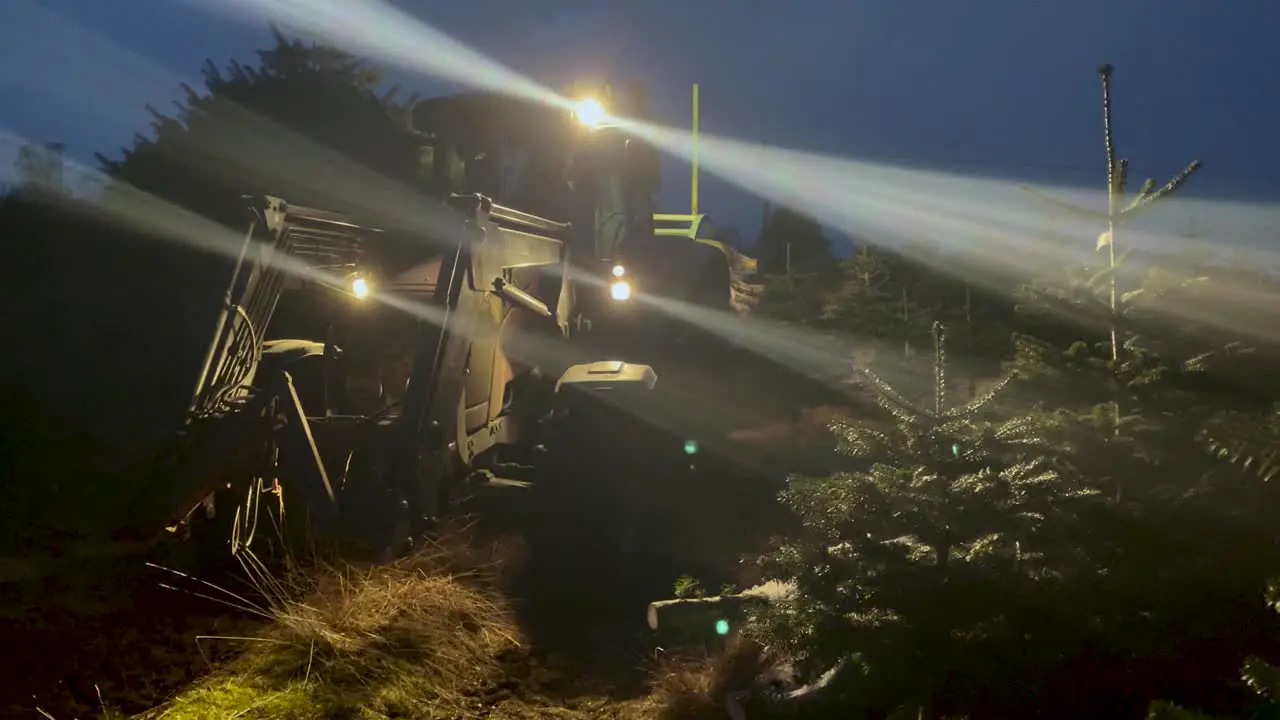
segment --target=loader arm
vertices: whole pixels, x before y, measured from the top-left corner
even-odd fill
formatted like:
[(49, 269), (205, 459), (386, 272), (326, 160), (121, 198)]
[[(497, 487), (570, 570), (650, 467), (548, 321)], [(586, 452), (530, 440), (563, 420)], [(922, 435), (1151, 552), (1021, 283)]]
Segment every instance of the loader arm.
[[(471, 438), (462, 425), (463, 381), (469, 370), (476, 323), (487, 302), (495, 300), (523, 309), (549, 321), (556, 316), (545, 302), (510, 283), (505, 276), (513, 269), (560, 265), (564, 258), (561, 238), (569, 226), (492, 203), (482, 195), (454, 195), (449, 202), (464, 220), (454, 247), (443, 257), (431, 303), (441, 310), (439, 322), (420, 320), (418, 346), (402, 410), (399, 449), (391, 469), (391, 485), (398, 487), (410, 513), (409, 523), (415, 534), (431, 524), (443, 510), (449, 486), (470, 469), (471, 460), (477, 454), (505, 439), (502, 422), (490, 423)], [(573, 297), (563, 287), (569, 276), (561, 274), (560, 300)]]

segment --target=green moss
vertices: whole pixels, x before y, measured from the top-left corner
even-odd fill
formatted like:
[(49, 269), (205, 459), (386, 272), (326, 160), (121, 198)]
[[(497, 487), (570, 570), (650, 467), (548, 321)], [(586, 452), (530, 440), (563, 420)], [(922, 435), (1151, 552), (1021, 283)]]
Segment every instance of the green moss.
[(305, 683), (294, 683), (279, 689), (272, 689), (238, 676), (216, 676), (186, 691), (168, 704), (143, 715), (146, 720), (220, 720), (233, 717), (243, 718), (274, 717), (282, 719), (322, 717), (312, 694)]
[(408, 668), (397, 668), (398, 672), (378, 679), (376, 684), (368, 687), (334, 684), (321, 677), (301, 678), (282, 683), (225, 670), (190, 688), (169, 703), (140, 716), (137, 720), (223, 720), (227, 718), (293, 720), (328, 718), (335, 720), (389, 720), (393, 718), (419, 718), (428, 719), (463, 716), (458, 711), (466, 712), (455, 702), (442, 702), (440, 688), (434, 686), (419, 673), (410, 673)]

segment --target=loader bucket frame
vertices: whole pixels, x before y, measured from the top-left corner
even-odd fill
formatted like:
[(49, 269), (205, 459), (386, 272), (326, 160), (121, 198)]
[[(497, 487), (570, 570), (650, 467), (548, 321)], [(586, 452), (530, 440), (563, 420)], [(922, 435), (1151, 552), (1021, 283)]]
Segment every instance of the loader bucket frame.
[(165, 526), (184, 523), (191, 508), (208, 498), (212, 488), (225, 484), (228, 472), (218, 458), (240, 458), (229, 473), (239, 472), (254, 452), (244, 446), (246, 437), (257, 439), (271, 427), (267, 415), (283, 416), (287, 427), (275, 438), (280, 450), (290, 456), (298, 478), (298, 488), (318, 523), (336, 518), (335, 496), (292, 379), (287, 371), (263, 379), (258, 371), (264, 358), (278, 350), (266, 338), (283, 291), (301, 275), (303, 282), (323, 282), (324, 272), (358, 267), (367, 236), (382, 230), (358, 226), (348, 216), (319, 209), (290, 205), (278, 197), (245, 198), (249, 205), (249, 225), (216, 316), (212, 338), (204, 358), (186, 414), (183, 433), (186, 450), (178, 468), (169, 468), (172, 484), (164, 494)]
[(363, 236), (382, 230), (360, 227), (344, 215), (317, 209), (290, 205), (280, 198), (265, 196), (251, 202), (249, 224), (228, 286), (216, 317), (212, 341), (207, 350), (188, 409), (188, 420), (225, 412), (242, 399), (253, 381), (266, 339), (265, 335), (288, 279), (287, 258), (307, 259), (315, 268), (358, 267), (363, 248)]
[(755, 275), (758, 271), (758, 261), (745, 255), (714, 237), (714, 225), (706, 214), (670, 214), (658, 213), (653, 215), (654, 225), (654, 234), (658, 236), (687, 238), (692, 241), (715, 249), (723, 254), (734, 277)]
[[(713, 221), (705, 214), (670, 214), (661, 213), (653, 215), (655, 240), (662, 249), (659, 253), (670, 257), (657, 259), (662, 275), (681, 278), (672, 294), (682, 299), (704, 302), (718, 308), (730, 310), (739, 315), (746, 313), (757, 303), (761, 287), (753, 281), (758, 272), (758, 261), (716, 238)], [(690, 241), (688, 245), (678, 245), (681, 239)]]

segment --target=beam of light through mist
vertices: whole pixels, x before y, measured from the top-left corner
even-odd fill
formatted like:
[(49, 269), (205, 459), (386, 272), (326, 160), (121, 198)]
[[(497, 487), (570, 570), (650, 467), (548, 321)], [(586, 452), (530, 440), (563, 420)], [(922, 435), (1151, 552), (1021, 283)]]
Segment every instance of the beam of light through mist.
[[(182, 136), (165, 146), (185, 163), (199, 166), (205, 175), (250, 194), (273, 194), (292, 202), (341, 211), (445, 251), (460, 229), (463, 218), (449, 207), (258, 114), (222, 100), (216, 113), (203, 113), (199, 132)], [(130, 50), (31, 3), (25, 3), (23, 18), (32, 21), (28, 30), (45, 48), (76, 48), (76, 52), (59, 54), (64, 61), (103, 74), (94, 84), (74, 81), (83, 74), (69, 71), (47, 79), (36, 88), (85, 117), (107, 122), (146, 119), (146, 104), (171, 95), (191, 79), (172, 73)], [(244, 237), (241, 228), (229, 229), (140, 189), (124, 185), (89, 166), (66, 160), (62, 171), (72, 182), (59, 190), (71, 202), (70, 192), (87, 185), (96, 189), (84, 202), (68, 204), (123, 226), (198, 250), (235, 260)], [(530, 362), (558, 365), (569, 361), (568, 350), (559, 344), (534, 334), (520, 343)], [(440, 309), (430, 305), (372, 289), (372, 300), (434, 323), (441, 322)], [(286, 273), (331, 285), (345, 285), (345, 278), (334, 278), (295, 258), (280, 258)], [(29, 140), (0, 129), (0, 147), (19, 148)], [(0, 30), (0, 36), (21, 40), (17, 26)]]
[[(1106, 192), (1076, 188), (1033, 186), (1009, 181), (887, 166), (716, 137), (699, 139), (700, 162), (707, 170), (771, 202), (808, 214), (823, 224), (908, 257), (975, 286), (1007, 293), (1012, 285), (1036, 278), (1058, 278), (1064, 267), (1085, 263), (1105, 269), (1107, 257), (1096, 250), (1096, 238), (1105, 228)], [(1191, 277), (1198, 269), (1188, 263), (1201, 252), (1218, 262), (1280, 275), (1280, 253), (1264, 247), (1272, 228), (1280, 224), (1280, 207), (1273, 204), (1221, 201), (1174, 195), (1159, 202), (1131, 224), (1122, 224), (1117, 233), (1120, 250), (1136, 249), (1127, 271), (1132, 279), (1154, 268)], [(1269, 342), (1280, 341), (1280, 329), (1269, 322), (1258, 322), (1258, 313), (1280, 306), (1275, 288), (1221, 282), (1196, 287), (1194, 300), (1168, 299), (1144, 309), (1173, 322), (1189, 321)], [(676, 157), (691, 157), (691, 141), (688, 133), (634, 122), (632, 131)], [(1210, 228), (1203, 238), (1188, 239), (1168, 222), (1190, 214)], [(1037, 195), (1050, 197), (1089, 212), (1069, 214)], [(715, 323), (697, 325), (717, 332)]]
[[(1105, 225), (1096, 215), (1066, 215), (1011, 181), (905, 168), (701, 134), (698, 147), (700, 167), (743, 191), (810, 215), (824, 225), (925, 262), (977, 286), (1003, 288), (1009, 279), (1054, 274), (1064, 265), (1094, 258), (1094, 240)], [(219, 132), (206, 133), (202, 145), (181, 148), (222, 180), (246, 180), (246, 186), (290, 199), (289, 194), (272, 188), (300, 187), (319, 200), (305, 203), (388, 220), (423, 238), (447, 238), (458, 220), (411, 188), (351, 162), (333, 151), (240, 108)], [(497, 92), (555, 106), (570, 107), (570, 101), (389, 4), (375, 0), (197, 0), (205, 8), (311, 35), (358, 55), (416, 73), (442, 78), (470, 88)], [(728, 314), (645, 294), (639, 284), (629, 302), (642, 304), (807, 375), (828, 378), (847, 374), (851, 346), (875, 346), (868, 338), (840, 338), (759, 318), (728, 319)], [(1119, 244), (1174, 252), (1187, 246), (1162, 220), (1193, 212), (1212, 232), (1205, 242), (1217, 248), (1238, 245), (1233, 237), (1278, 225), (1276, 207), (1174, 197), (1152, 208), (1148, 218), (1120, 229)], [(115, 187), (100, 200), (100, 210), (124, 225), (207, 252), (237, 252), (243, 235), (135, 189)], [(1163, 306), (1168, 315), (1226, 328), (1253, 337), (1280, 339), (1280, 326), (1252, 323), (1238, 309), (1280, 306), (1271, 291), (1214, 286), (1206, 303)], [(629, 120), (624, 127), (670, 156), (687, 162), (694, 154), (689, 131)], [(90, 44), (59, 41), (50, 46), (72, 48), (78, 63), (114, 69), (139, 67), (139, 58), (107, 42)], [(1039, 191), (1077, 206), (1105, 209), (1104, 193), (1078, 189), (1043, 187)], [(74, 99), (86, 114), (103, 113), (118, 78)], [(370, 301), (403, 304), (402, 310), (439, 323), (438, 308), (381, 293), (374, 289)], [(181, 79), (160, 71), (128, 74), (128, 83), (165, 83), (156, 92), (171, 94)], [(1260, 252), (1255, 265), (1277, 266), (1275, 252)], [(300, 262), (287, 270), (309, 277), (318, 270)], [(716, 399), (722, 413), (733, 414), (733, 399)], [(1051, 225), (1060, 239), (1046, 236)]]
[[(182, 162), (200, 167), (203, 173), (245, 193), (278, 195), (293, 203), (340, 208), (352, 216), (372, 218), (383, 228), (407, 231), (425, 240), (448, 237), (460, 221), (456, 213), (402, 183), (387, 177), (244, 107), (220, 100), (215, 113), (202, 113), (200, 132), (181, 135), (165, 148), (183, 155)], [(155, 64), (137, 54), (37, 7), (23, 13), (30, 16), (41, 42), (48, 47), (77, 48), (74, 52), (58, 55), (103, 76), (91, 89), (75, 79), (80, 75), (70, 71), (42, 82), (37, 90), (52, 97), (87, 119), (109, 122), (132, 117), (136, 122), (146, 118), (146, 103), (174, 94), (189, 80)], [(66, 172), (81, 182), (101, 175), (72, 162)], [(10, 134), (0, 145), (19, 147), (23, 139)], [(20, 72), (17, 68), (0, 71), (6, 79)]]
[[(885, 165), (703, 134), (698, 140), (699, 162), (706, 171), (773, 203), (800, 211), (845, 234), (897, 246), (908, 241), (921, 241), (961, 255), (969, 254), (1023, 271), (1042, 271), (1062, 261), (1090, 256), (1097, 236), (1105, 227), (1106, 192), (1101, 189), (1050, 186)], [(1275, 205), (1211, 200), (1175, 195), (1158, 204), (1135, 224), (1121, 227), (1129, 243), (1168, 251), (1186, 245), (1167, 221), (1193, 213), (1209, 225), (1213, 237), (1237, 240), (1251, 232), (1262, 232), (1280, 219), (1280, 210)], [(682, 159), (692, 158), (692, 138), (684, 131), (634, 121), (629, 129), (669, 154)], [(1052, 222), (1062, 235), (1080, 238), (1074, 247), (1031, 247)], [(1087, 215), (1069, 215), (1037, 195), (1050, 197), (1091, 212)], [(1003, 253), (1021, 248), (1026, 252), (1010, 256)]]
[[(1093, 244), (1104, 227), (1105, 192), (1090, 189), (1037, 186), (1033, 195), (1021, 182), (899, 167), (747, 142), (703, 133), (697, 144), (703, 170), (774, 204), (795, 209), (840, 232), (904, 254), (976, 286), (1002, 289), (1010, 280), (1057, 274), (1063, 266), (1097, 260)], [(513, 70), (382, 1), (233, 0), (236, 10), (310, 31), (334, 43), (410, 70), (443, 78), (471, 87), (559, 105), (571, 104)], [(1277, 253), (1240, 240), (1280, 224), (1280, 213), (1274, 205), (1230, 202), (1188, 197), (1186, 191), (1163, 201), (1136, 222), (1122, 226), (1118, 244), (1141, 249), (1162, 264), (1176, 263), (1180, 252), (1207, 247), (1259, 267), (1280, 268)], [(692, 135), (687, 131), (620, 118), (625, 128), (671, 156), (688, 162), (693, 156)], [(1276, 331), (1238, 324), (1234, 310), (1214, 310), (1211, 303), (1185, 307), (1161, 307), (1166, 314), (1193, 314), (1193, 320), (1275, 337)], [(1211, 230), (1210, 237), (1190, 242), (1168, 223), (1191, 213)], [(1248, 297), (1229, 288), (1214, 290), (1224, 306), (1276, 304), (1277, 297)], [(1038, 194), (1086, 210), (1068, 214)]]
[[(431, 27), (386, 4), (374, 1), (343, 3), (342, 13), (334, 13), (334, 3), (290, 2), (286, 0), (235, 0), (234, 5), (286, 26), (302, 28), (350, 51), (364, 53), (406, 69), (467, 84), (476, 89), (498, 92), (552, 104), (571, 106), (571, 101), (543, 89), (529, 91), (537, 85), (504, 66), (485, 57)], [(813, 376), (831, 376), (833, 368), (847, 366), (847, 354), (840, 353), (828, 337), (816, 337), (785, 326), (756, 320), (745, 333), (734, 332), (725, 339)], [(698, 309), (683, 303), (649, 298), (647, 303), (695, 325), (726, 335), (722, 318), (698, 313)], [(575, 280), (588, 286), (600, 287), (601, 281), (589, 275), (575, 274)], [(679, 148), (657, 141), (654, 145), (680, 156)], [(653, 127), (654, 131), (679, 137), (679, 132)], [(789, 339), (780, 343), (782, 334)]]
[[(353, 2), (294, 0), (234, 0), (217, 10), (236, 12), (308, 32), (349, 51), (387, 62), (411, 71), (458, 82), (474, 88), (572, 108), (572, 100), (561, 97), (421, 21), (379, 0), (360, 0)], [(709, 170), (728, 179), (749, 180), (736, 183), (744, 189), (783, 204), (810, 211), (831, 225), (831, 207), (813, 208), (800, 203), (807, 183), (785, 173), (788, 166), (796, 167), (795, 153), (776, 150), (768, 151), (785, 159), (782, 176), (764, 175), (775, 182), (750, 181), (762, 174), (751, 165), (769, 159), (747, 152), (747, 144), (713, 137), (703, 139), (704, 162)], [(724, 339), (788, 364), (803, 366), (803, 373), (827, 373), (845, 363), (833, 356), (829, 338), (809, 338), (810, 342), (778, 342), (780, 332), (792, 336), (804, 334), (778, 324), (754, 320), (749, 324), (763, 326), (743, 332), (740, 328)], [(669, 154), (686, 159), (692, 156), (689, 133), (625, 120), (626, 127)], [(727, 334), (721, 318), (703, 316), (697, 309), (675, 301), (664, 301), (649, 297), (645, 303), (719, 335)], [(904, 214), (913, 207), (907, 198), (896, 198), (877, 209), (882, 220), (893, 213)], [(819, 160), (828, 176), (840, 166), (840, 161), (809, 155), (809, 165)], [(575, 276), (583, 284), (596, 285), (598, 281), (590, 276)], [(811, 348), (808, 352), (797, 353), (799, 348)], [(825, 194), (816, 200), (831, 200)], [(815, 345), (825, 349), (816, 353)]]
[[(182, 146), (172, 148), (216, 178), (290, 199), (290, 195), (274, 189), (283, 186), (305, 190), (311, 205), (391, 221), (420, 236), (441, 238), (457, 227), (455, 215), (438, 216), (442, 208), (410, 189), (350, 161), (330, 150), (247, 110), (224, 105), (228, 117), (206, 117), (200, 133), (191, 135)], [(88, 212), (113, 225), (233, 261), (243, 243), (243, 229), (227, 227), (152, 195), (144, 189), (122, 184), (95, 169), (68, 160), (65, 173), (91, 179), (101, 190), (84, 199), (65, 198), (68, 210)], [(79, 62), (101, 68), (122, 67), (146, 68), (148, 72), (131, 74), (135, 94), (148, 100), (174, 92), (184, 80), (103, 39), (99, 42), (74, 44), (92, 51), (76, 58)], [(554, 367), (598, 358), (585, 358), (563, 343), (534, 334), (518, 342), (525, 360)], [(87, 118), (124, 114), (129, 108), (113, 101), (112, 82), (105, 82), (92, 93), (64, 93)], [(389, 306), (436, 324), (442, 320), (439, 308), (379, 291), (375, 284), (367, 301)], [(275, 265), (288, 274), (332, 286), (343, 284), (346, 278), (333, 275), (295, 258), (276, 257)], [(737, 414), (732, 401), (717, 404), (716, 413), (728, 419)], [(9, 135), (3, 139), (17, 149), (26, 139)], [(585, 286), (601, 282), (597, 278), (574, 274)], [(57, 30), (56, 22), (49, 31), (52, 44), (59, 44)]]
[[(179, 244), (192, 250), (219, 256), (233, 261), (237, 259), (244, 241), (244, 229), (232, 229), (138, 189), (115, 180), (94, 169), (71, 163), (79, 175), (99, 179), (104, 190), (97, 198), (77, 198), (53, 195), (45, 198), (61, 200), (67, 211), (85, 213), (102, 221), (140, 234)], [(335, 273), (311, 265), (299, 258), (271, 253), (265, 264), (294, 277), (319, 283), (335, 288), (345, 288), (349, 282), (346, 273)], [(427, 321), (440, 323), (441, 315), (439, 308), (373, 290), (368, 293), (368, 299), (390, 305)], [(0, 129), (0, 137), (15, 140), (13, 135)]]
[[(243, 245), (245, 228), (230, 228), (139, 189), (118, 181), (93, 168), (68, 161), (68, 169), (81, 177), (92, 179), (103, 190), (92, 197), (76, 197), (68, 193), (46, 193), (43, 197), (60, 203), (68, 212), (83, 213), (111, 225), (232, 261), (237, 259)], [(509, 340), (517, 348), (520, 361), (535, 365), (561, 366), (570, 363), (572, 354), (564, 344), (537, 332), (522, 332)], [(438, 325), (444, 321), (444, 312), (440, 307), (391, 292), (382, 292), (376, 282), (365, 288), (365, 296), (354, 301), (383, 305), (421, 320)], [(332, 272), (312, 265), (300, 258), (271, 253), (265, 263), (293, 277), (344, 290), (350, 287), (351, 279), (346, 272)], [(25, 140), (0, 128), (0, 144), (21, 145)], [(455, 233), (461, 231), (461, 224), (453, 225)], [(548, 272), (547, 277), (559, 277)]]
[(284, 28), (320, 38), (360, 56), (380, 61), (407, 71), (437, 77), (466, 87), (511, 95), (525, 99), (569, 108), (568, 103), (557, 94), (390, 4), (379, 0), (187, 0), (201, 3), (210, 11), (272, 22)]
[[(421, 21), (379, 0), (309, 2), (301, 0), (234, 0), (217, 11), (229, 11), (310, 33), (350, 52), (381, 60), (401, 68), (464, 84), (469, 87), (572, 108), (574, 100), (560, 97), (498, 62), (488, 58)], [(812, 377), (837, 377), (847, 365), (848, 353), (831, 338), (759, 319), (725, 325), (723, 316), (680, 302), (647, 296), (633, 299), (628, 293), (628, 301), (638, 301), (750, 351), (763, 355)], [(777, 183), (751, 181), (762, 174), (751, 165), (773, 158), (760, 158), (758, 147), (714, 137), (703, 139), (704, 163), (710, 171), (735, 181), (742, 188), (779, 203), (809, 211), (828, 224), (832, 224), (831, 207), (808, 207), (800, 202), (807, 186), (798, 173), (786, 177), (785, 171), (798, 165), (795, 153), (771, 150), (783, 159), (782, 176), (764, 175)], [(671, 156), (688, 159), (692, 155), (689, 133), (617, 118), (620, 123)], [(907, 214), (915, 207), (910, 196), (882, 200), (879, 207), (867, 208), (882, 221)], [(809, 155), (805, 158), (810, 166), (819, 161), (827, 176), (841, 167), (840, 161)], [(574, 280), (590, 287), (600, 287), (601, 280), (576, 272)], [(830, 196), (822, 195), (810, 200), (830, 201)]]

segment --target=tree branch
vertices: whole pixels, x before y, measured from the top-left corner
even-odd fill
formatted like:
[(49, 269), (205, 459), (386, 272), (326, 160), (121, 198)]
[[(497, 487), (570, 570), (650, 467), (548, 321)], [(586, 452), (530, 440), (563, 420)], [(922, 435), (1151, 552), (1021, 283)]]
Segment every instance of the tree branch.
[(1164, 185), (1160, 189), (1152, 192), (1147, 189), (1155, 184), (1149, 179), (1144, 187), (1145, 193), (1140, 193), (1138, 197), (1120, 212), (1120, 216), (1128, 216), (1177, 191), (1203, 164), (1198, 160), (1193, 160)]

